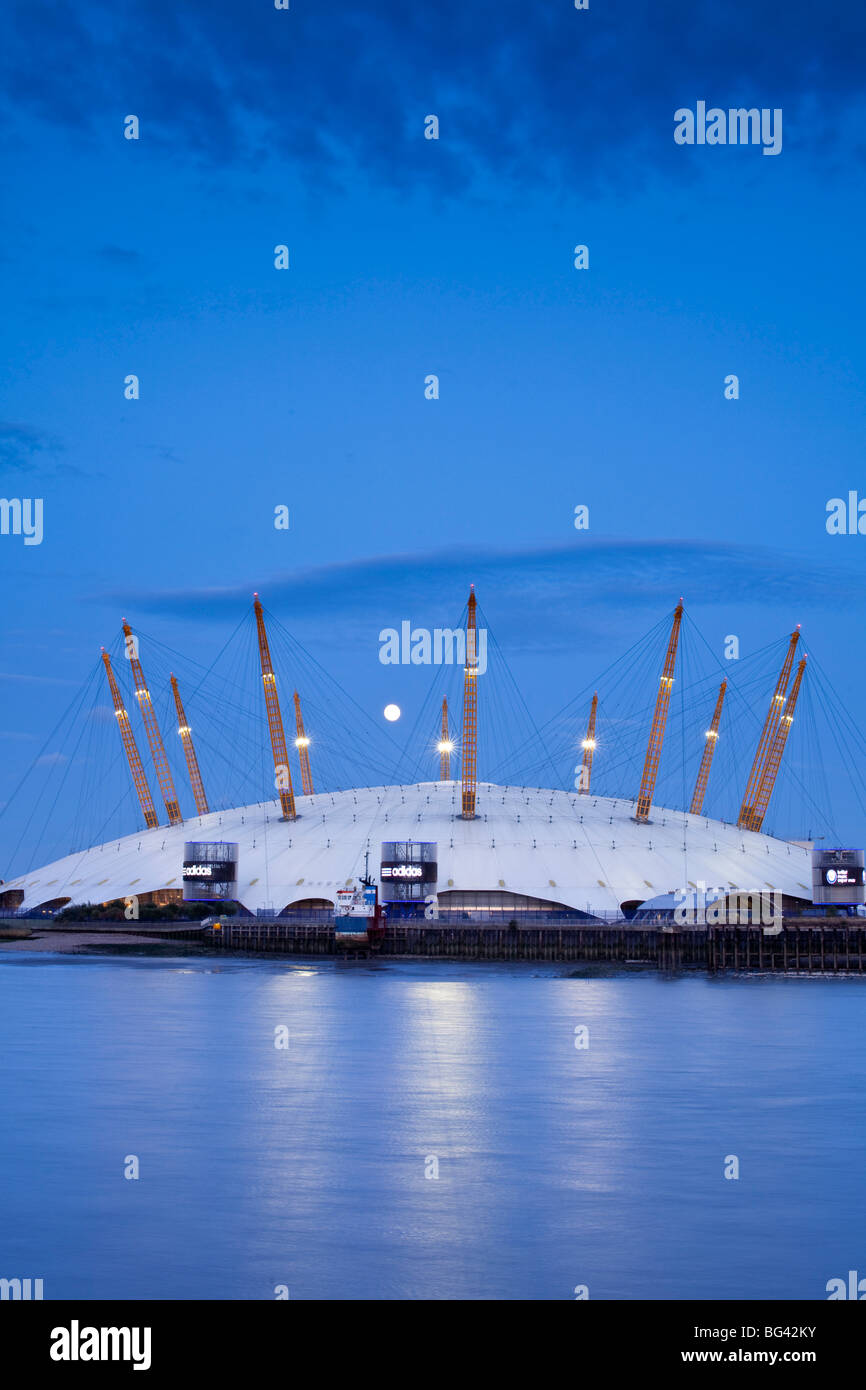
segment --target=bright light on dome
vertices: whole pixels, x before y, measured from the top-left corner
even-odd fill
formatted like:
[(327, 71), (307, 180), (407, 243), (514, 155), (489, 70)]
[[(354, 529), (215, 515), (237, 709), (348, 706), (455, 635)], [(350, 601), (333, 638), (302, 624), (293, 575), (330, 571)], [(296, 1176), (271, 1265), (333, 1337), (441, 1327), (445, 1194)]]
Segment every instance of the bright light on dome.
[(310, 745), (310, 739), (305, 736), (302, 737), (300, 736), (295, 739), (295, 746), (299, 748), (306, 747)]
[(392, 723), (401, 717), (401, 711), (398, 705), (392, 703), (387, 705), (383, 711), (385, 719)]
[(450, 741), (440, 741), (437, 746), (437, 750), (441, 753), (449, 753), (453, 752), (455, 746), (453, 742), (449, 740)]

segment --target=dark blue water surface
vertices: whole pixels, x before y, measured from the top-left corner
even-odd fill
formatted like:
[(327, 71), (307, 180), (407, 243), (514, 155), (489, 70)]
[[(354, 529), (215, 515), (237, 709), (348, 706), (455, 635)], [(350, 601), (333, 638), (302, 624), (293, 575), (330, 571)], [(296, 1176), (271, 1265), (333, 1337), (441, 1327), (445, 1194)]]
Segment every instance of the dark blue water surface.
[[(127, 957), (71, 958), (0, 954), (0, 1203), (0, 1276), (44, 1278), (46, 1298), (272, 1299), (283, 1284), (293, 1299), (568, 1299), (584, 1284), (591, 1299), (825, 1298), (828, 1279), (866, 1268), (866, 979), (665, 977), (647, 973), (569, 976), (568, 967), (308, 962)], [(128, 1154), (141, 1163), (138, 1181), (123, 1177)], [(728, 1155), (739, 1158), (739, 1180), (723, 1177)], [(589, 1049), (574, 1048), (577, 1026), (589, 1027)], [(287, 1051), (273, 1045), (280, 1025), (290, 1030)]]

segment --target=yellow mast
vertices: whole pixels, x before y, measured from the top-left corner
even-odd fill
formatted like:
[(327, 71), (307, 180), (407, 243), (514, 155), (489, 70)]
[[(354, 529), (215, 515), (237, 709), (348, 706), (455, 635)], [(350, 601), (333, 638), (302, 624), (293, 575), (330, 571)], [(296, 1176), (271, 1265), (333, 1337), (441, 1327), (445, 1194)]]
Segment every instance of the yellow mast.
[(450, 781), (450, 760), (454, 745), (450, 737), (447, 697), (443, 697), (442, 709), (441, 738), (436, 750), (440, 753), (440, 781)]
[(659, 766), (673, 682), (678, 640), (683, 612), (682, 599), (675, 611), (656, 703), (646, 754), (640, 790), (637, 803), (635, 819), (640, 822), (648, 821)]
[(150, 791), (132, 730), (130, 720), (122, 699), (112, 668), (109, 654), (102, 648), (102, 657), (106, 671), (122, 742), (147, 828), (157, 828), (158, 821)]
[(171, 673), (170, 680), (175, 703), (178, 721), (178, 731), (184, 751), (191, 786), (199, 815), (209, 814), (209, 808), (194, 746), (190, 727), (186, 718), (176, 678)]
[(468, 602), (466, 641), (466, 656), (464, 670), (463, 721), (461, 761), (462, 819), (471, 819), (475, 817), (477, 782), (477, 670), (478, 659), (476, 619), (476, 600), (473, 584)]
[(807, 660), (803, 658), (799, 664), (797, 673), (776, 731), (772, 746), (768, 754), (761, 782), (745, 828), (760, 831), (775, 785), (784, 749), (791, 727)]
[(284, 819), (291, 821), (296, 819), (295, 803), (283, 725), (262, 608), (259, 598), (255, 593), (254, 609), (256, 618), (262, 678), (275, 770), (275, 784), (278, 790)]
[(751, 828), (755, 801), (762, 781), (768, 758), (782, 714), (787, 687), (800, 634), (799, 627), (791, 634), (788, 650), (770, 704), (748, 780), (737, 822), (738, 828)]
[(127, 652), (134, 678), (136, 696), (149, 743), (160, 789), (170, 825), (182, 824), (183, 820), (165, 750), (149, 691), (137, 653), (137, 642), (128, 623), (124, 619), (123, 624)]
[(299, 693), (294, 691), (294, 700), (297, 736), (295, 742), (299, 758), (301, 770), (303, 795), (313, 795), (313, 789), (308, 748), (311, 740), (306, 736), (302, 717)]
[(697, 815), (701, 813), (711, 766), (718, 737), (718, 732), (727, 683), (723, 680), (720, 687), (711, 724), (705, 735), (705, 744), (698, 776), (690, 808), (690, 814)]
[(582, 741), (583, 757), (580, 779), (579, 794), (588, 795), (590, 791), (590, 783), (594, 751), (596, 747), (595, 734), (598, 696), (595, 692), (592, 699), (586, 738)]

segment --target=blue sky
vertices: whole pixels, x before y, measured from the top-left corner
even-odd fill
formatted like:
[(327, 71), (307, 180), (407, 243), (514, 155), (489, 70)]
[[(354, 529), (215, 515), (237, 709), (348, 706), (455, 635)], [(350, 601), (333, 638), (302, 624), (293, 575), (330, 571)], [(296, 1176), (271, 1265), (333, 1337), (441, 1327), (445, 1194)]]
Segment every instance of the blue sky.
[[(864, 467), (862, 50), (866, 23), (860, 6), (840, 5), (825, 28), (810, 4), (754, 4), (737, 19), (716, 4), (498, 4), (368, 7), (293, 2), (289, 12), (233, 3), (16, 5), (0, 60), (3, 227), (0, 249), (0, 496), (44, 498), (43, 544), (0, 535), (0, 800), (5, 802), (124, 616), (207, 667), (247, 608), (253, 589), (376, 721), (391, 698), (404, 707), (407, 730), (424, 701), (420, 681), (377, 661), (381, 627), (453, 623), (472, 581), (535, 718), (541, 723), (685, 597), (688, 612), (721, 660), (725, 634), (738, 633), (744, 658), (803, 623), (804, 641), (862, 727), (864, 536), (827, 536), (826, 501), (866, 487)], [(769, 159), (756, 147), (679, 147), (673, 142), (674, 110), (697, 103), (783, 109), (784, 149)], [(834, 821), (854, 844), (866, 837), (861, 798), (848, 781), (834, 795)], [(0, 875), (9, 875), (18, 829), (16, 802), (0, 820)], [(779, 832), (800, 832), (793, 795)], [(274, 270), (274, 246), (290, 246), (290, 270)], [(140, 376), (140, 400), (123, 399), (126, 374)], [(575, 244), (589, 245), (590, 269), (573, 269)], [(574, 531), (576, 504), (590, 507), (590, 530)], [(127, 114), (140, 117), (140, 140), (122, 138)], [(440, 140), (423, 139), (427, 114), (440, 116)], [(290, 530), (273, 529), (276, 505), (290, 507)], [(440, 399), (424, 399), (427, 374), (439, 375)], [(739, 376), (740, 399), (724, 400), (727, 374)], [(835, 752), (817, 756), (836, 780)]]

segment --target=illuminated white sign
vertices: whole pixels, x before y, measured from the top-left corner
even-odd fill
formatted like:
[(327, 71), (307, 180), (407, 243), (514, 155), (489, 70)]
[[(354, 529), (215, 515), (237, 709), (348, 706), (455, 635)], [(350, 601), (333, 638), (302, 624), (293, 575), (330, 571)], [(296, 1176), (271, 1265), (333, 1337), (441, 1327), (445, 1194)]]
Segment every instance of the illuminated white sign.
[(420, 865), (400, 865), (393, 867), (382, 867), (382, 878), (387, 878), (420, 879), (423, 875), (423, 867)]
[(864, 886), (864, 870), (860, 867), (841, 867), (839, 868), (824, 868), (823, 873), (823, 881), (825, 885), (832, 887)]

